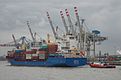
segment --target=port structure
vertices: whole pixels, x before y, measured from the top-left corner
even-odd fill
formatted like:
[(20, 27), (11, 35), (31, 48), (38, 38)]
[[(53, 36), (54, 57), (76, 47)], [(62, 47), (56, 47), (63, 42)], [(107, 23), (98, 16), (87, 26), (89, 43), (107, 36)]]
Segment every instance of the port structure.
[[(60, 15), (62, 19), (63, 24), (65, 28), (65, 34), (62, 35), (64, 36), (59, 36), (59, 35), (54, 27), (52, 20), (49, 14), (49, 12), (47, 12), (48, 22), (49, 20), (50, 25), (54, 35), (55, 41), (59, 45), (59, 49), (63, 50), (61, 51), (69, 52), (76, 49), (79, 52), (83, 52), (87, 54), (88, 57), (90, 55), (90, 51), (93, 51), (94, 53), (94, 57), (95, 55), (95, 51), (96, 43), (100, 42), (104, 42), (102, 41), (107, 40), (107, 37), (104, 37), (100, 35), (100, 31), (96, 30), (98, 31), (95, 30), (91, 32), (92, 31), (87, 30), (85, 23), (85, 19), (81, 19), (79, 16), (77, 7), (74, 7), (75, 17), (76, 17), (76, 21), (72, 22), (71, 17), (69, 13), (69, 10), (67, 9), (64, 10), (65, 12), (68, 23), (67, 25), (66, 20), (64, 16), (63, 11), (60, 11)], [(18, 39), (15, 39), (14, 35), (12, 35), (14, 41), (12, 42), (11, 42), (4, 44), (0, 44), (0, 46), (15, 46), (17, 47), (20, 42), (22, 42), (21, 44), (25, 43), (27, 44), (31, 42), (33, 42), (34, 45), (36, 43), (36, 39), (32, 32), (32, 30), (31, 30), (29, 22), (27, 20), (27, 25), (33, 41), (32, 41), (28, 39), (27, 41), (26, 37), (22, 37)], [(37, 44), (40, 44), (40, 42), (37, 42)], [(49, 39), (48, 42), (50, 42)]]
[(37, 33), (35, 32), (33, 35), (32, 30), (30, 26), (30, 22), (28, 20), (27, 22), (27, 26), (29, 30), (30, 34), (32, 38), (32, 40), (29, 39), (24, 36), (23, 36), (18, 39), (15, 38), (14, 34), (12, 34), (13, 41), (11, 42), (6, 43), (4, 44), (0, 44), (1, 47), (16, 47), (17, 49), (21, 47), (23, 45), (29, 46), (32, 47), (37, 47), (41, 45), (39, 44), (41, 44), (43, 39), (41, 37), (40, 39), (42, 40), (38, 41), (37, 42), (36, 38)]
[(72, 49), (76, 49), (80, 52), (85, 52), (87, 57), (91, 56), (90, 55), (90, 51), (93, 51), (95, 57), (95, 55), (96, 43), (103, 42), (105, 40), (107, 40), (107, 37), (105, 37), (101, 36), (99, 31), (97, 29), (97, 31), (95, 30), (91, 32), (92, 31), (87, 30), (87, 25), (86, 27), (85, 19), (81, 19), (79, 16), (77, 7), (74, 7), (74, 9), (76, 20), (75, 22), (72, 22), (69, 12), (69, 10), (67, 9), (65, 9), (65, 13), (67, 18), (68, 23), (67, 25), (66, 20), (65, 18), (62, 10), (61, 9), (60, 14), (65, 30), (65, 34), (62, 35), (65, 35), (60, 38), (57, 38), (61, 36), (57, 36), (58, 34), (56, 32), (54, 27), (52, 23), (53, 23), (48, 12), (47, 11), (47, 16), (51, 27), (54, 35), (55, 39), (56, 42), (60, 44), (57, 45), (60, 45), (60, 49), (66, 51), (71, 51)]
[(32, 43), (32, 41), (24, 36), (20, 37), (19, 39), (15, 39), (15, 37), (12, 33), (13, 40), (14, 41), (3, 44), (0, 44), (1, 47), (14, 47), (18, 48), (19, 47), (23, 44), (29, 44), (31, 41)]

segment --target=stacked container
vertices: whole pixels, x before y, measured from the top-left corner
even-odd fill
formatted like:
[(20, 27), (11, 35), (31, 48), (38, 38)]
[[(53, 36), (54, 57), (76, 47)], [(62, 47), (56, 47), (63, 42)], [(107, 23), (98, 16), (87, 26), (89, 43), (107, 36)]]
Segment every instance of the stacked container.
[(24, 53), (25, 51), (21, 49), (17, 49), (16, 51), (15, 49), (14, 56), (15, 60), (20, 61), (24, 61), (25, 59), (25, 54)]
[(32, 54), (32, 60), (36, 61), (37, 59), (38, 61), (38, 54)]
[(47, 50), (48, 46), (47, 44), (43, 44), (40, 46), (40, 50)]
[(16, 52), (14, 53), (19, 53), (24, 52), (24, 50), (18, 49), (14, 51)]
[(25, 52), (26, 58), (26, 60), (31, 60), (32, 59), (32, 55), (33, 51), (27, 51)]
[(53, 43), (49, 43), (48, 46), (48, 53), (56, 53), (58, 48), (58, 45)]
[(37, 51), (37, 49), (32, 49), (32, 51), (31, 49), (32, 53), (36, 53)]
[(47, 52), (45, 51), (39, 51), (38, 56), (39, 54), (39, 60), (42, 61), (47, 59)]

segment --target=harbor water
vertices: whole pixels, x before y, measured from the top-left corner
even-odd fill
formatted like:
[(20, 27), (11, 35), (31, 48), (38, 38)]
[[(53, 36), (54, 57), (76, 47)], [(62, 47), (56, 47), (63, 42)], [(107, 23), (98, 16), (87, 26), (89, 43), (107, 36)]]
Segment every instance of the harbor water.
[(17, 66), (12, 66), (6, 61), (0, 61), (0, 80), (121, 80), (121, 66), (116, 66), (118, 67), (111, 69), (112, 68), (105, 69), (100, 68), (102, 69), (96, 68), (91, 68), (87, 65), (82, 67), (33, 67)]

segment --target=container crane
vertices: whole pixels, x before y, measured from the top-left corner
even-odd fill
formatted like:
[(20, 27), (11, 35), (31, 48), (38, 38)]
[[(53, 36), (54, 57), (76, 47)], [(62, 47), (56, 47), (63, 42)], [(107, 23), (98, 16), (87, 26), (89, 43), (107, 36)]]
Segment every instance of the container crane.
[(77, 21), (77, 25), (79, 28), (79, 45), (81, 51), (82, 49), (82, 28), (79, 17), (77, 7), (74, 7), (74, 9)]
[(28, 39), (24, 36), (18, 39), (15, 39), (15, 37), (16, 36), (12, 35), (14, 41), (3, 44), (0, 44), (1, 47), (11, 47), (15, 46), (16, 48), (20, 47), (20, 45), (24, 43), (28, 44), (32, 41), (29, 39)]
[(79, 27), (80, 31), (78, 32), (81, 32), (81, 26), (79, 17), (77, 7), (74, 7), (74, 9), (77, 21), (77, 26)]
[(36, 42), (31, 29), (30, 26), (29, 21), (27, 21), (27, 25), (29, 29), (33, 42)]
[(66, 32), (66, 34), (69, 34), (68, 27), (65, 20), (64, 16), (62, 11), (60, 11), (60, 14), (65, 28)]
[(70, 17), (69, 13), (67, 9), (65, 9), (66, 15), (68, 19), (70, 30), (70, 34), (74, 34), (75, 32), (74, 33), (74, 28)]
[(70, 15), (69, 14), (68, 9), (65, 9), (66, 15), (68, 19), (70, 29), (69, 30), (69, 34), (74, 34), (74, 30), (73, 26)]
[(53, 24), (48, 12), (47, 11), (47, 16), (51, 27), (54, 35), (55, 40), (56, 39), (58, 39), (58, 37), (53, 25)]
[(78, 34), (79, 40), (79, 44), (80, 50), (86, 51), (87, 55), (87, 57), (89, 57), (90, 51), (90, 40), (88, 39), (89, 35), (86, 35), (91, 33), (85, 31), (87, 30), (83, 27), (84, 23), (85, 20), (83, 19), (82, 18), (80, 23), (80, 20), (77, 7), (74, 7), (74, 9), (77, 21), (77, 25), (79, 29), (79, 36)]
[(18, 50), (19, 46), (17, 44), (16, 40), (14, 35), (12, 34), (13, 39), (16, 47)]
[(81, 30), (82, 38), (82, 46), (84, 51), (85, 44), (86, 40), (85, 42), (86, 38), (86, 30), (83, 25), (84, 25), (84, 21), (86, 20), (82, 19), (81, 20), (81, 28), (82, 32)]

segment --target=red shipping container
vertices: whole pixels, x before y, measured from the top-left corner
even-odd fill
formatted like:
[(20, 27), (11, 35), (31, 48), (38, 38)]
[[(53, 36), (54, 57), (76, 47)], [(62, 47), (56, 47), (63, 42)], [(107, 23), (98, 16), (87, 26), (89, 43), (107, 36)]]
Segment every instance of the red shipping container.
[(32, 52), (35, 53), (37, 52), (37, 49), (32, 49)]
[(32, 56), (32, 60), (38, 60), (39, 56)]
[(39, 51), (39, 54), (46, 54), (46, 51)]
[(26, 51), (25, 54), (32, 54), (34, 52), (30, 51)]

